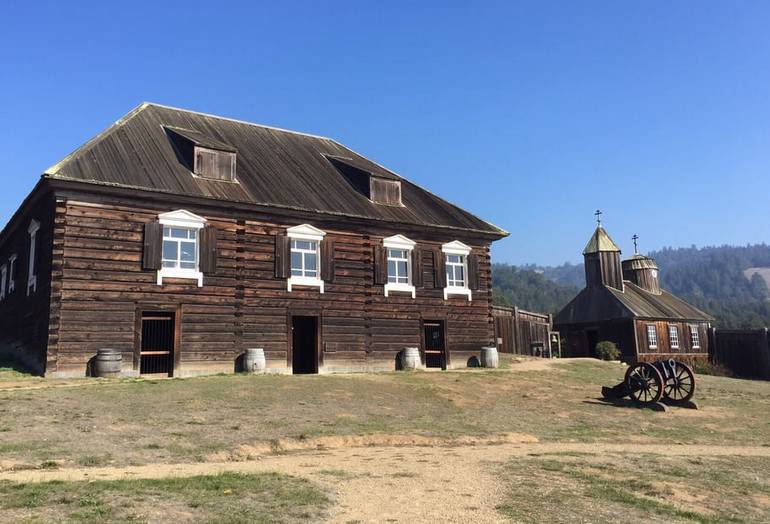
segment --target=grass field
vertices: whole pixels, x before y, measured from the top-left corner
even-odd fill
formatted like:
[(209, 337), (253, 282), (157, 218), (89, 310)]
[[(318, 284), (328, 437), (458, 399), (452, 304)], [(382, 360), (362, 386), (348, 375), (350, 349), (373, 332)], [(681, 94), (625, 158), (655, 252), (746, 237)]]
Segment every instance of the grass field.
[[(137, 380), (101, 381), (90, 379), (54, 383), (27, 378), (12, 370), (0, 370), (0, 471), (44, 471), (254, 459), (253, 454), (280, 453), (311, 443), (311, 447), (344, 445), (350, 437), (376, 436), (385, 444), (400, 443), (396, 436), (409, 437), (408, 442), (452, 444), (479, 442), (513, 434), (526, 441), (560, 445), (573, 443), (681, 446), (685, 445), (770, 447), (770, 383), (698, 376), (698, 410), (672, 409), (667, 414), (599, 402), (600, 385), (611, 385), (623, 378), (623, 365), (587, 360), (569, 360), (540, 365), (540, 361), (507, 364), (507, 370), (308, 376), (223, 376), (178, 380)], [(691, 457), (614, 453), (552, 453), (495, 461), (483, 467), (503, 483), (497, 515), (517, 521), (574, 521), (575, 515), (590, 511), (589, 522), (610, 521), (619, 513), (660, 521), (770, 521), (769, 462), (764, 458)], [(142, 518), (136, 507), (124, 505), (138, 489), (151, 501), (153, 491), (166, 489), (155, 485), (109, 484), (88, 487), (74, 484), (51, 489), (65, 499), (78, 490), (93, 489), (114, 519)], [(330, 503), (314, 483), (302, 487), (282, 478), (293, 489), (308, 489), (309, 506), (300, 510), (316, 519)], [(358, 482), (345, 467), (326, 466), (327, 473), (315, 475), (321, 484)], [(43, 497), (40, 515), (87, 510), (70, 505), (59, 509), (54, 495)], [(0, 507), (9, 508), (23, 495), (8, 484), (0, 488)], [(184, 506), (196, 498), (194, 482), (175, 492), (174, 504)], [(247, 477), (196, 480), (204, 486), (209, 482), (258, 483), (266, 479)], [(204, 509), (195, 509), (199, 520), (207, 519)], [(247, 508), (264, 503), (241, 501)], [(204, 507), (217, 506), (217, 497)]]

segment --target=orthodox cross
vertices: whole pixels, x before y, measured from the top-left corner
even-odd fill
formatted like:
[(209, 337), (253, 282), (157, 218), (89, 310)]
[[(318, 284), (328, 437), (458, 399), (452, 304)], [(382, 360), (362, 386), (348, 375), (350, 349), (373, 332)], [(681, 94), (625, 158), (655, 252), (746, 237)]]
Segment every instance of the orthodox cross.
[(601, 226), (601, 215), (604, 213), (600, 210), (598, 208), (594, 214), (596, 217), (597, 225), (600, 226)]
[(637, 242), (639, 238), (637, 234), (634, 234), (632, 238), (634, 246), (634, 253), (637, 254), (638, 254), (638, 249)]

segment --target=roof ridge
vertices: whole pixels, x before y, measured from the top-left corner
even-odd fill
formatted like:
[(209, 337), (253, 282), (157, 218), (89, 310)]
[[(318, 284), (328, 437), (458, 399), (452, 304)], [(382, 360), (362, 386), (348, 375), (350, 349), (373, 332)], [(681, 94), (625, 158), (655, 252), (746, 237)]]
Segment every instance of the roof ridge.
[(330, 137), (308, 133), (272, 126), (250, 122), (249, 121), (202, 112), (177, 107), (153, 102), (143, 102), (142, 105), (158, 107), (165, 109), (199, 115), (205, 117), (228, 121), (266, 129), (320, 139), (334, 141), (336, 144), (336, 141)]

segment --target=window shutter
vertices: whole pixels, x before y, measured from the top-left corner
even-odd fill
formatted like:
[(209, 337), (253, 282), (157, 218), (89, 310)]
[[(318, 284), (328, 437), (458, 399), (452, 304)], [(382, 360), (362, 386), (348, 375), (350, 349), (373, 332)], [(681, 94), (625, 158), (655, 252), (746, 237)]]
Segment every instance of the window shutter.
[(144, 239), (143, 264), (143, 268), (149, 270), (159, 270), (162, 266), (162, 227), (160, 223), (156, 221), (145, 224)]
[(480, 289), (480, 284), (479, 265), (478, 256), (474, 254), (469, 254), (467, 259), (468, 261), (468, 281), (469, 289), (476, 291)]
[(334, 242), (330, 240), (323, 240), (321, 243), (321, 279), (327, 282), (333, 282), (334, 280), (335, 269), (334, 248)]
[(423, 274), (422, 253), (419, 247), (415, 247), (412, 251), (412, 284), (418, 288), (423, 286)]
[(217, 269), (217, 231), (214, 227), (207, 226), (201, 230), (200, 237), (201, 242), (200, 247), (200, 271), (205, 275), (215, 274)]
[(384, 248), (380, 246), (374, 246), (374, 285), (384, 285), (387, 281), (387, 261), (386, 252)]
[(275, 276), (279, 279), (288, 278), (290, 270), (289, 238), (284, 234), (280, 234), (275, 236)]
[(446, 287), (446, 277), (445, 258), (444, 253), (440, 250), (434, 250), (433, 253), (434, 279), (434, 288), (442, 289)]

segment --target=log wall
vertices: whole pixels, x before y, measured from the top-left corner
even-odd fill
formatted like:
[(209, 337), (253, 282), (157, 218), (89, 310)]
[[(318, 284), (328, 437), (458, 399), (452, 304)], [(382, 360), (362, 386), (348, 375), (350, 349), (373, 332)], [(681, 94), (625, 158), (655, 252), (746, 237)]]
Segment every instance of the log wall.
[[(49, 304), (58, 291), (51, 283), (52, 254), (54, 223), (54, 202), (49, 193), (37, 193), (34, 201), (28, 201), (11, 220), (6, 227), (0, 240), (0, 266), (9, 264), (10, 257), (16, 254), (14, 286), (13, 291), (9, 291), (10, 273), (6, 281), (6, 296), (0, 303), (0, 359), (15, 360), (34, 373), (42, 374), (46, 366), (46, 346), (49, 336)], [(30, 237), (28, 229), (33, 218), (41, 223), (36, 235), (37, 282), (36, 289), (27, 294), (27, 286), (29, 273)], [(51, 334), (56, 337), (55, 329)]]
[[(407, 346), (422, 346), (423, 320), (444, 320), (450, 367), (461, 367), (493, 340), (489, 243), (447, 234), (404, 232), (397, 229), (370, 228), (353, 231), (343, 222), (299, 220), (280, 224), (274, 217), (242, 214), (191, 205), (163, 207), (147, 202), (128, 205), (101, 197), (91, 199), (61, 195), (56, 208), (57, 267), (53, 276), (61, 295), (59, 306), (51, 310), (52, 329), (56, 334), (49, 345), (49, 363), (46, 374), (64, 376), (85, 374), (87, 364), (101, 346), (122, 349), (125, 373), (135, 373), (138, 338), (136, 318), (142, 310), (162, 308), (180, 314), (179, 345), (175, 375), (188, 375), (211, 372), (233, 372), (238, 357), (247, 347), (264, 347), (270, 370), (288, 372), (291, 359), (290, 315), (318, 315), (321, 338), (320, 372), (393, 369), (397, 352)], [(158, 214), (182, 207), (207, 219), (218, 235), (217, 272), (204, 278), (203, 288), (191, 281), (167, 279), (158, 287), (155, 272), (142, 270), (143, 224), (156, 219)], [(289, 227), (306, 222), (324, 230), (334, 243), (335, 279), (326, 283), (323, 295), (316, 288), (295, 288), (288, 293), (286, 280), (275, 278), (275, 238)], [(385, 298), (382, 285), (373, 284), (373, 250), (384, 237), (403, 232), (421, 247), (425, 287), (417, 289), (416, 298), (396, 292)], [(472, 302), (461, 296), (443, 299), (443, 289), (433, 289), (433, 259), (431, 251), (456, 238), (471, 246), (479, 259), (480, 291), (473, 291)]]

